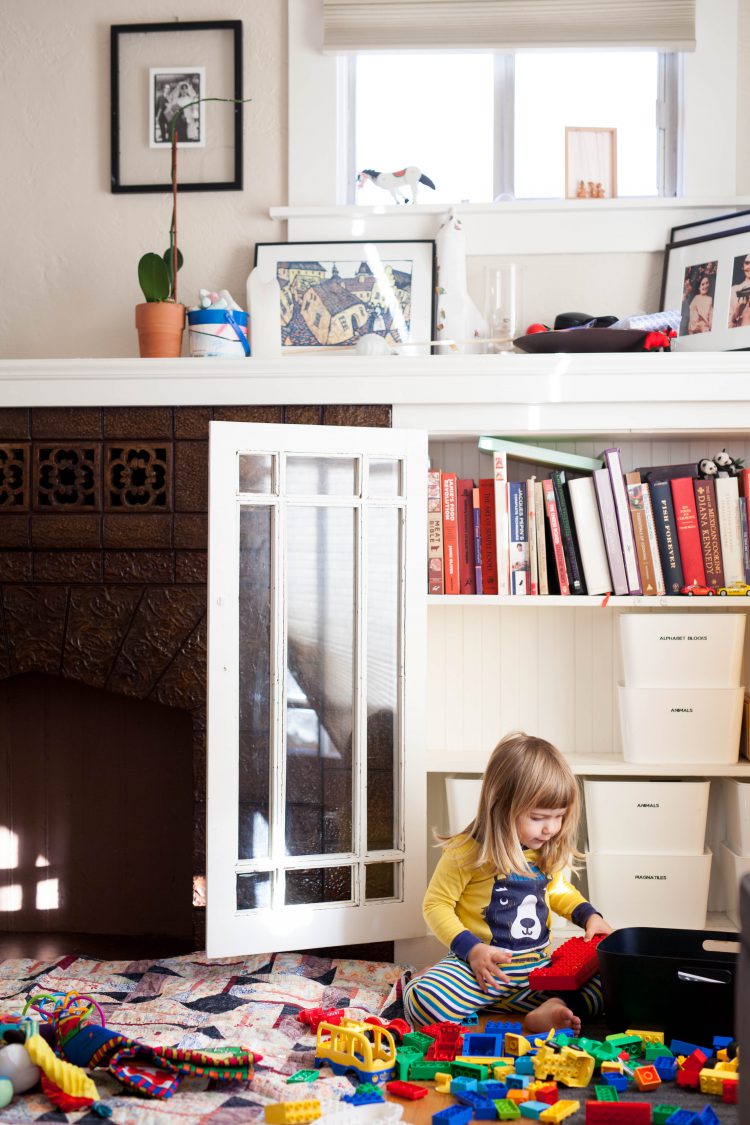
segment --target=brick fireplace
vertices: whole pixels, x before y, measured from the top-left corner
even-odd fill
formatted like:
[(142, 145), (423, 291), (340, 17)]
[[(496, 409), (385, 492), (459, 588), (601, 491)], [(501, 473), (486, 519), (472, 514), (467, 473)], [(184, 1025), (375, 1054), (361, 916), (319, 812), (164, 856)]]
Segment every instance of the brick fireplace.
[[(99, 769), (89, 750), (77, 761), (79, 738), (56, 739), (45, 723), (25, 723), (22, 736), (0, 728), (0, 830), (18, 822), (22, 804), (42, 840), (50, 812), (21, 797), (19, 761), (48, 763), (59, 742), (76, 761), (68, 772), (55, 768), (58, 778), (81, 769), (87, 780), (85, 808), (78, 805), (74, 777), (68, 797), (71, 816), (86, 817), (92, 851), (107, 849), (107, 803), (128, 798), (133, 815), (117, 823), (133, 823), (136, 834), (150, 831), (137, 817), (139, 785), (165, 786), (158, 834), (160, 857), (190, 855), (191, 879), (172, 873), (193, 903), (185, 912), (194, 949), (204, 946), (206, 653), (207, 484), (209, 421), (390, 426), (390, 406), (265, 406), (108, 406), (0, 408), (0, 681), (7, 681), (6, 704), (16, 714), (48, 709), (59, 729), (96, 712), (96, 753), (108, 764)], [(106, 707), (105, 693), (139, 702), (146, 709), (128, 717)], [(184, 771), (176, 770), (173, 756), (159, 774), (159, 745), (184, 755)], [(107, 786), (99, 808), (88, 784), (100, 772)], [(153, 749), (133, 748), (153, 720)], [(18, 929), (12, 912), (0, 912), (0, 931)], [(159, 918), (141, 919), (143, 933), (159, 933)], [(55, 695), (50, 678), (71, 689)], [(30, 769), (23, 793), (34, 788), (34, 771)], [(54, 926), (54, 914), (47, 912), (44, 926)], [(176, 795), (178, 783), (187, 786), (186, 794)], [(117, 891), (117, 871), (112, 872), (113, 893)]]

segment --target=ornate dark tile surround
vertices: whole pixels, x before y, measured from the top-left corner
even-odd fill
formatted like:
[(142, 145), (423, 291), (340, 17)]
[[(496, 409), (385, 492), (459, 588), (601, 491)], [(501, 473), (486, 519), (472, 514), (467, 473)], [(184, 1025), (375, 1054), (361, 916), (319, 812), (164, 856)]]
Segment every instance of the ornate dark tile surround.
[[(391, 426), (389, 406), (317, 406), (0, 408), (0, 679), (30, 671), (50, 674), (189, 711), (193, 720), (194, 875), (205, 873), (205, 796), (207, 488), (208, 425), (211, 420), (276, 423)], [(205, 926), (199, 892), (195, 897), (195, 939), (201, 949)]]

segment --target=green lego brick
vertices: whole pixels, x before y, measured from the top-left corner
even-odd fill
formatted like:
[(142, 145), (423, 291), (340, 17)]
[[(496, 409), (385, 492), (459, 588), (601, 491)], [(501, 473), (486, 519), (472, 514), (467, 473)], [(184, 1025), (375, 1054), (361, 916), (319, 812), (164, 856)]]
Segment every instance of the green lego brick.
[(397, 1049), (396, 1054), (396, 1070), (399, 1080), (405, 1081), (408, 1080), (410, 1067), (416, 1063), (423, 1060), (424, 1054), (416, 1048), (402, 1047)]
[(433, 1037), (427, 1035), (421, 1032), (410, 1032), (403, 1036), (402, 1045), (415, 1048), (423, 1054), (425, 1054), (434, 1041)]
[(409, 1068), (408, 1075), (408, 1080), (433, 1080), (436, 1073), (447, 1073), (447, 1064), (441, 1061), (427, 1060), (422, 1059), (413, 1063)]
[[(452, 1076), (465, 1076), (475, 1078), (480, 1081), (484, 1081), (488, 1079), (490, 1068), (488, 1065), (453, 1061), (449, 1064), (450, 1068), (450, 1072)], [(446, 1066), (443, 1062), (442, 1067)]]
[(664, 1125), (671, 1116), (678, 1111), (679, 1107), (670, 1105), (661, 1104), (653, 1107), (652, 1116), (653, 1125)]
[(303, 1069), (286, 1078), (286, 1083), (305, 1083), (317, 1080), (320, 1076), (320, 1072), (317, 1070), (307, 1070)]
[(597, 1101), (619, 1102), (619, 1096), (618, 1092), (614, 1087), (607, 1085), (595, 1085), (594, 1089)]
[(509, 1099), (493, 1100), (498, 1119), (502, 1121), (518, 1120), (521, 1116), (520, 1110), (514, 1101)]
[(646, 1043), (645, 1048), (644, 1057), (647, 1062), (651, 1062), (655, 1059), (661, 1057), (674, 1057), (673, 1053), (669, 1047), (664, 1044), (658, 1043)]

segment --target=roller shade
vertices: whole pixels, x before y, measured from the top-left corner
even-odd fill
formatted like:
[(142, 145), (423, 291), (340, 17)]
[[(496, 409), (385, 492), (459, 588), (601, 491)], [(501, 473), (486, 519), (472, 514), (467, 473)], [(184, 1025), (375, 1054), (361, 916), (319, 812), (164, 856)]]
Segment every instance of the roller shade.
[(324, 0), (324, 52), (349, 52), (365, 50), (475, 49), (484, 48), (512, 50), (543, 47), (594, 48), (654, 48), (664, 51), (691, 51), (695, 49), (695, 0), (501, 0)]

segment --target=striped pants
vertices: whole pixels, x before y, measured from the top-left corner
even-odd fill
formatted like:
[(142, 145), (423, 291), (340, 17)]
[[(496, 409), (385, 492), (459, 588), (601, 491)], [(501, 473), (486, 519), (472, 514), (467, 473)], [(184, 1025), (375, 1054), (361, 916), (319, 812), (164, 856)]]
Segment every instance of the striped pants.
[(568, 1007), (582, 1018), (592, 1018), (601, 1014), (603, 1007), (600, 978), (597, 974), (577, 992), (555, 993), (538, 992), (529, 988), (526, 975), (521, 975), (517, 982), (492, 988), (488, 993), (481, 990), (468, 964), (450, 954), (434, 966), (411, 980), (404, 986), (403, 1001), (406, 1018), (414, 1026), (443, 1021), (459, 1022), (483, 1009), (489, 1012), (524, 1014), (534, 1010), (553, 995), (560, 995)]

